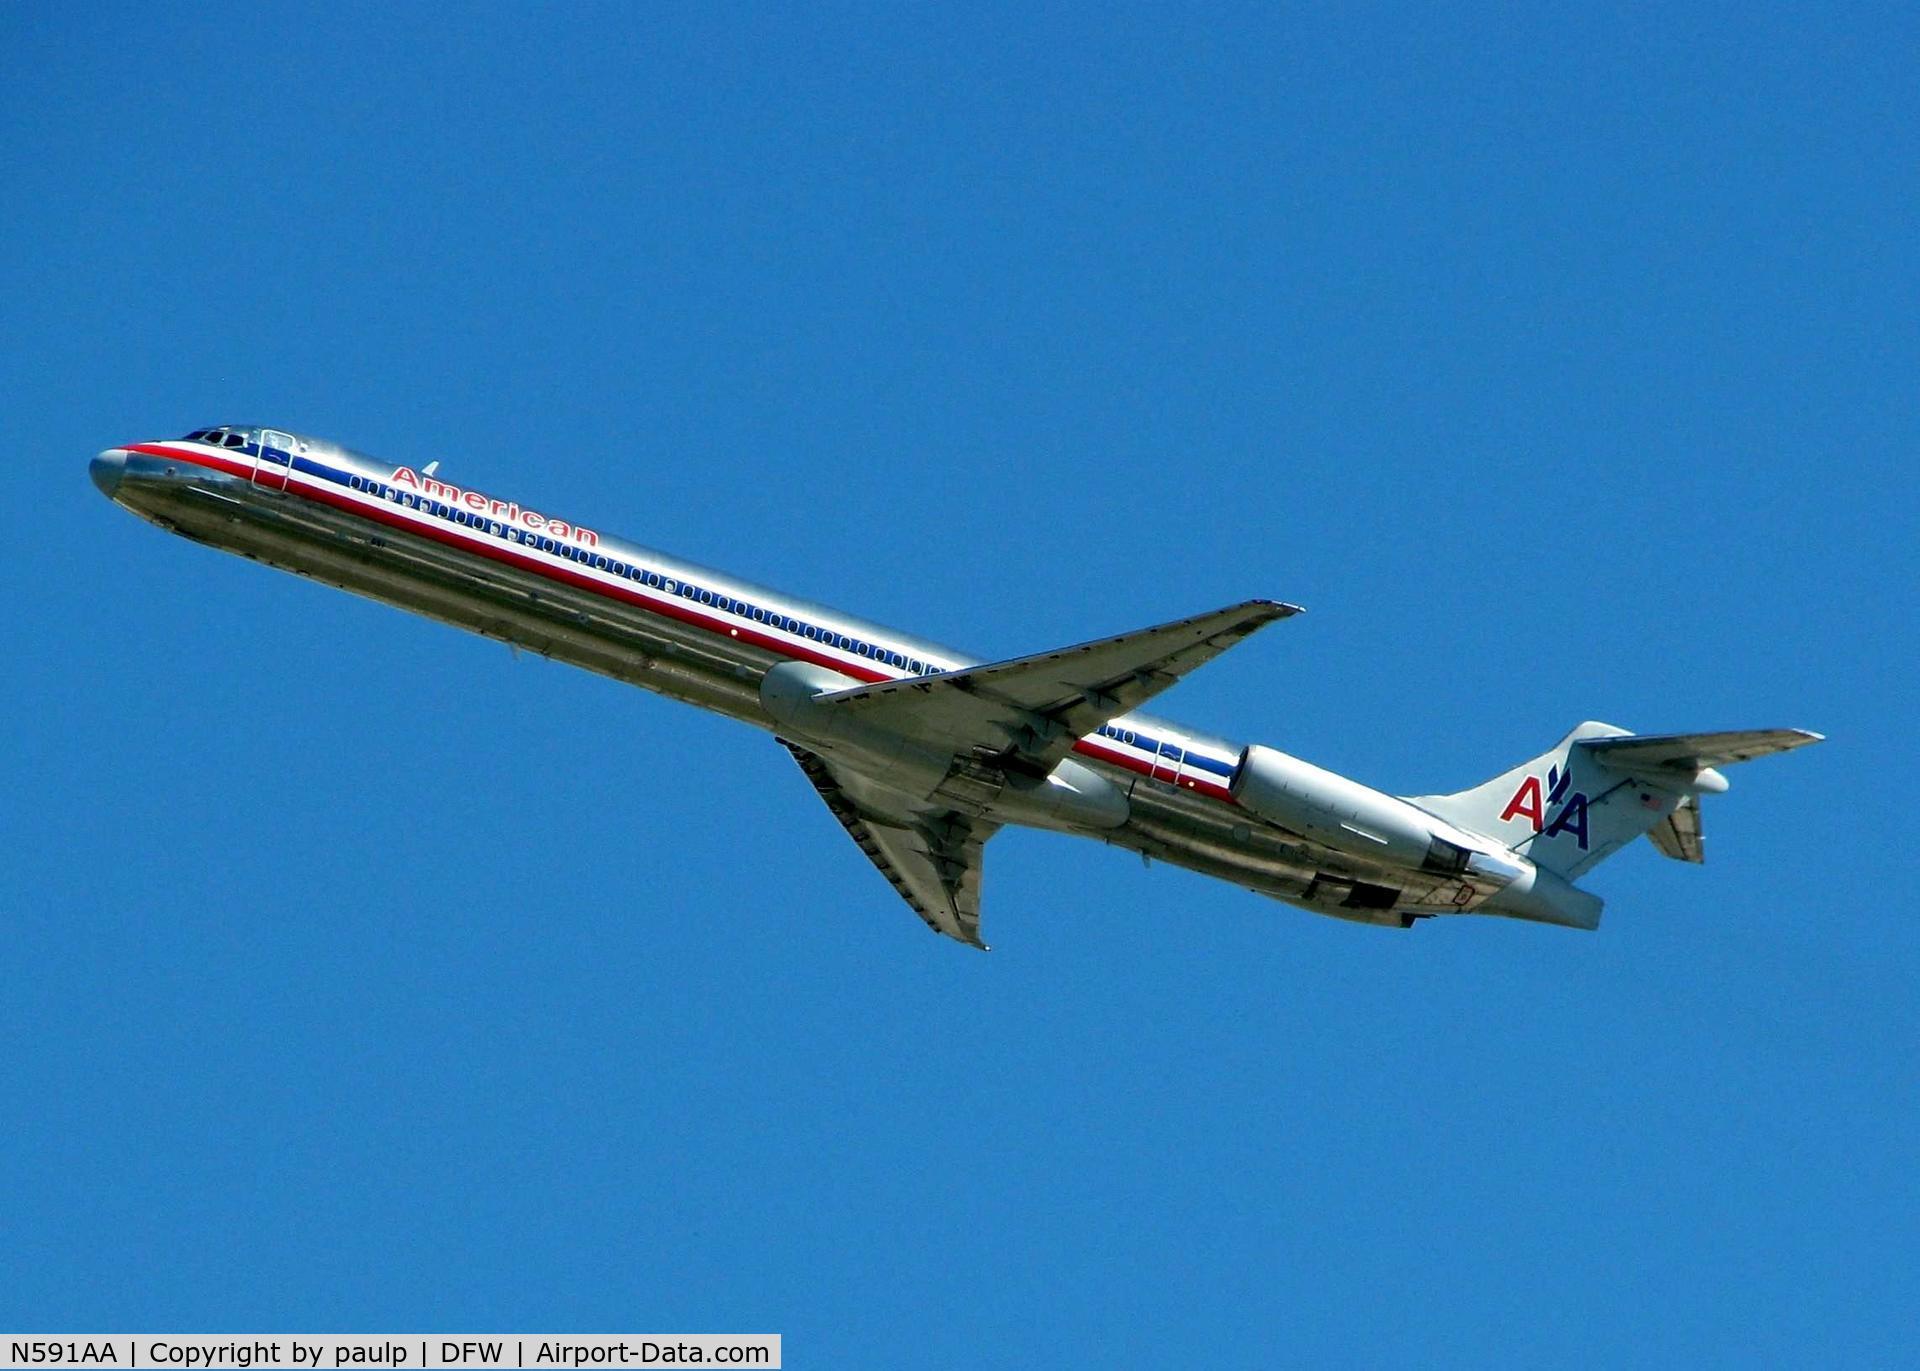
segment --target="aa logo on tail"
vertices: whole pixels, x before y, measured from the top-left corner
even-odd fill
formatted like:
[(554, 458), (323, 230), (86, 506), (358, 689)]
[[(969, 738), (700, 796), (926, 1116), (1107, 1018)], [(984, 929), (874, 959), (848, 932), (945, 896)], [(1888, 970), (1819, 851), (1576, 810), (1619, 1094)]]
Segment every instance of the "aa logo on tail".
[[(1564, 773), (1557, 767), (1550, 767), (1544, 788), (1540, 777), (1528, 775), (1510, 799), (1500, 817), (1502, 822), (1518, 818), (1527, 819), (1534, 833), (1552, 838), (1564, 832), (1575, 836), (1582, 851), (1589, 848), (1587, 817), (1588, 797), (1578, 791), (1568, 796), (1571, 779), (1570, 769)], [(1546, 820), (1547, 811), (1560, 806), (1550, 823)]]

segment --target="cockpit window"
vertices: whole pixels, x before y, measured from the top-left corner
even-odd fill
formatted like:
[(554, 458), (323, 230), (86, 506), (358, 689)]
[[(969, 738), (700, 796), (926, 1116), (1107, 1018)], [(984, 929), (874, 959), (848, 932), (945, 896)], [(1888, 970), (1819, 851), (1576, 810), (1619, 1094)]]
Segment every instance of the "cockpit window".
[(222, 441), (222, 445), (227, 448), (235, 449), (244, 447), (246, 441), (245, 434), (229, 432)]

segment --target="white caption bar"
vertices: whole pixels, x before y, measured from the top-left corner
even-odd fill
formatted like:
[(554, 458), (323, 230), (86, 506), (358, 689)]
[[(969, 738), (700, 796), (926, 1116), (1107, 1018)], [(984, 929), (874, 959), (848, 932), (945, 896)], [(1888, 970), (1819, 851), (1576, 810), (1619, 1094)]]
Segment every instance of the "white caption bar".
[(238, 1371), (258, 1367), (305, 1368), (315, 1371), (338, 1371), (342, 1368), (473, 1368), (536, 1368), (547, 1371), (618, 1367), (781, 1367), (781, 1337), (777, 1334), (459, 1334), (408, 1334), (73, 1334), (51, 1335), (0, 1334), (0, 1368), (167, 1368), (171, 1371)]

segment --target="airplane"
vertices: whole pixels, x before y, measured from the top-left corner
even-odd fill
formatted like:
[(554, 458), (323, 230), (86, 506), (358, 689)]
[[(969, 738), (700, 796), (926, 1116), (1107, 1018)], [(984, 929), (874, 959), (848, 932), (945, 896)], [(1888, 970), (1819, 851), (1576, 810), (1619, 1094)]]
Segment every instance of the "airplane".
[(773, 733), (859, 848), (931, 930), (980, 949), (983, 847), (1002, 826), (1022, 825), (1093, 838), (1239, 885), (1318, 914), (1400, 929), (1439, 915), (1486, 914), (1586, 930), (1598, 928), (1604, 901), (1573, 881), (1643, 833), (1668, 858), (1703, 861), (1700, 797), (1728, 789), (1721, 767), (1822, 740), (1800, 729), (1652, 735), (1585, 721), (1537, 757), (1457, 794), (1397, 797), (1260, 744), (1241, 744), (1137, 710), (1183, 676), (1299, 606), (1263, 599), (1041, 653), (984, 663), (945, 646), (746, 582), (440, 477), (437, 462), (399, 467), (317, 438), (263, 426), (219, 425), (172, 439), (108, 448), (90, 461), (91, 480), (113, 501), (170, 532), (725, 714)]

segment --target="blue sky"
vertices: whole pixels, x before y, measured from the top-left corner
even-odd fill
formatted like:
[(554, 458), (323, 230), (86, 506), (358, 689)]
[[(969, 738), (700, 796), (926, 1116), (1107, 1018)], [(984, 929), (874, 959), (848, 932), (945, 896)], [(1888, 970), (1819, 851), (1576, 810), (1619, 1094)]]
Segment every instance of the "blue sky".
[[(1915, 1355), (1917, 948), (1910, 867), (1916, 328), (1916, 23), (1908, 12), (1665, 7), (1234, 9), (329, 6), (10, 6), (1, 11), (7, 449), (16, 459), (7, 519), (7, 994), (0, 998), (0, 1326), (30, 1329), (778, 1330), (792, 1365), (1891, 1361)], [(1587, 878), (1610, 903), (1599, 935), (1469, 919), (1396, 932), (1349, 927), (1084, 842), (1008, 831), (988, 851), (985, 957), (925, 935), (771, 742), (750, 730), (165, 536), (99, 499), (84, 471), (97, 448), (231, 419), (312, 431), (997, 657), (1264, 595), (1309, 606), (1179, 686), (1164, 711), (1409, 793), (1463, 787), (1535, 753), (1583, 717), (1649, 730), (1788, 725), (1831, 733), (1823, 747), (1741, 768), (1708, 808), (1704, 870), (1633, 848)]]

